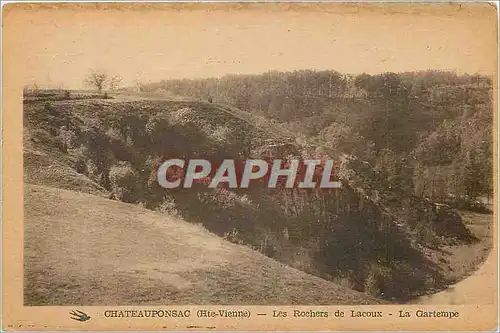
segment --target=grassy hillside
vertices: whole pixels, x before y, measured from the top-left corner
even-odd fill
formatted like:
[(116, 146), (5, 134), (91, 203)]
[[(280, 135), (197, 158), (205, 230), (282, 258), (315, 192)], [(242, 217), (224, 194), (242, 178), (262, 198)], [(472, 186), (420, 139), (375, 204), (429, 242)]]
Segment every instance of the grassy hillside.
[(336, 166), (343, 183), (342, 190), (329, 192), (293, 190), (276, 191), (261, 187), (245, 190), (208, 189), (204, 187), (166, 191), (156, 183), (156, 171), (162, 160), (169, 158), (204, 158), (215, 161), (227, 158), (240, 159), (269, 157), (287, 159), (290, 155), (303, 158), (328, 155), (342, 155), (335, 151), (322, 152), (307, 143), (294, 143), (292, 134), (277, 125), (231, 107), (192, 100), (96, 100), (33, 102), (25, 104), (25, 181), (29, 183), (85, 192), (140, 205), (151, 210), (163, 212), (167, 216), (177, 216), (188, 222), (201, 224), (211, 232), (233, 243), (242, 244), (282, 263), (330, 281), (336, 281), (356, 290), (384, 299), (403, 301), (435, 289), (443, 288), (449, 281), (446, 274), (449, 270), (436, 254), (446, 245), (471, 243), (474, 239), (456, 212), (391, 187), (368, 165), (357, 159), (347, 158)]
[(118, 202), (83, 193), (27, 184), (25, 188), (25, 305), (59, 305), (196, 304), (376, 304), (382, 302), (365, 295), (286, 266), (244, 246), (232, 244), (209, 232), (202, 225), (195, 225), (133, 205)]

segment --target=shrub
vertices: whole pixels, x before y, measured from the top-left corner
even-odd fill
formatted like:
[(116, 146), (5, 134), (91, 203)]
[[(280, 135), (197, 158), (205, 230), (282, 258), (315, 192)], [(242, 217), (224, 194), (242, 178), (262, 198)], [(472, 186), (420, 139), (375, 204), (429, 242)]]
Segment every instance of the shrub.
[(226, 125), (224, 126), (218, 126), (210, 133), (210, 137), (216, 142), (225, 144), (229, 143), (231, 132), (230, 128)]
[(415, 235), (418, 243), (431, 248), (437, 248), (439, 244), (439, 240), (436, 235), (434, 231), (431, 229), (432, 227), (431, 225), (427, 225), (420, 223), (419, 223), (415, 229)]
[(180, 216), (179, 210), (177, 208), (174, 198), (166, 194), (156, 209), (157, 210), (163, 213), (166, 213), (173, 216)]
[(66, 126), (62, 126), (59, 132), (60, 132), (59, 136), (63, 142), (65, 146), (69, 149), (73, 149), (77, 147), (78, 142), (78, 138), (74, 131), (68, 130)]
[(238, 230), (235, 228), (232, 229), (225, 233), (224, 234), (223, 238), (228, 241), (232, 243), (239, 244), (244, 244), (244, 242), (240, 237)]
[(123, 140), (123, 136), (119, 128), (113, 127), (109, 127), (105, 134), (108, 137), (110, 141), (121, 141)]
[(87, 170), (86, 169), (86, 158), (87, 160), (86, 154), (86, 150), (84, 146), (80, 146), (79, 148), (75, 149), (73, 155), (74, 163), (73, 167), (77, 172), (82, 174), (86, 174)]
[(49, 102), (45, 102), (44, 105), (44, 110), (50, 114), (52, 114), (54, 111), (51, 103)]
[(290, 266), (308, 273), (310, 274), (314, 274), (318, 275), (320, 273), (315, 269), (314, 254), (312, 249), (302, 247), (298, 247), (296, 250), (294, 247), (294, 255)]
[(392, 273), (390, 268), (380, 265), (375, 264), (370, 267), (367, 275), (364, 282), (364, 291), (369, 294), (377, 297), (381, 295), (385, 290), (386, 292), (385, 284), (389, 283), (392, 277)]
[(99, 170), (98, 169), (97, 165), (91, 160), (86, 160), (85, 162), (87, 174), (93, 178), (97, 175)]
[(238, 207), (252, 207), (252, 201), (247, 194), (241, 195), (229, 190), (222, 188), (214, 188), (212, 191), (206, 192), (200, 194), (200, 200), (204, 203), (212, 205), (214, 204), (224, 209), (228, 209)]
[(67, 153), (68, 146), (66, 142), (65, 138), (60, 135), (57, 136), (53, 138), (53, 143), (56, 148), (61, 152), (63, 153)]
[(150, 117), (148, 121), (145, 126), (145, 130), (152, 142), (162, 142), (166, 133), (170, 130), (170, 125), (168, 119), (161, 114), (157, 114)]
[(61, 152), (66, 153), (67, 151), (67, 146), (64, 139), (59, 135), (55, 136), (50, 133), (44, 129), (40, 128), (32, 131), (31, 134), (31, 141), (50, 147), (54, 148)]
[(432, 278), (427, 274), (405, 262), (399, 261), (393, 261), (390, 265), (386, 266), (379, 264), (369, 265), (364, 283), (364, 292), (377, 297), (394, 300), (405, 301), (409, 300), (421, 290), (427, 287)]
[(121, 160), (131, 160), (133, 154), (132, 147), (127, 147), (127, 143), (125, 141), (125, 137), (122, 133), (119, 128), (114, 127), (110, 127), (105, 133), (108, 144), (109, 149), (112, 154), (116, 159)]
[(118, 164), (111, 167), (109, 173), (109, 179), (112, 193), (115, 198), (122, 201), (126, 202), (135, 203), (138, 199), (138, 192), (137, 194), (139, 178), (132, 166), (129, 162), (119, 162)]

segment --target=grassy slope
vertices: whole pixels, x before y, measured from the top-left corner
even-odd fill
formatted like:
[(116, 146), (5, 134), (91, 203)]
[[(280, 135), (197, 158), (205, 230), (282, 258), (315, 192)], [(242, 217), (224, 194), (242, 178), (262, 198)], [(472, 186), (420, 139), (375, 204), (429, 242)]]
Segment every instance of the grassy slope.
[[(47, 125), (43, 121), (46, 112), (43, 108), (43, 102), (24, 104), (24, 109), (23, 154), (24, 182), (33, 184), (44, 185), (98, 195), (105, 197), (109, 197), (109, 193), (101, 186), (84, 175), (77, 172), (70, 164), (66, 156), (58, 150), (53, 148), (49, 142), (40, 140), (34, 132), (42, 129), (48, 131)], [(69, 101), (53, 102), (54, 103), (70, 103)]]
[(337, 285), (281, 264), (246, 247), (229, 243), (200, 227), (131, 205), (88, 194), (34, 185), (25, 184), (25, 304), (30, 305), (199, 304), (372, 304), (381, 302), (365, 295)]
[(105, 197), (109, 197), (109, 193), (101, 186), (82, 174), (77, 173), (74, 169), (59, 159), (55, 158), (53, 154), (29, 148), (25, 148), (23, 153), (24, 173), (24, 181), (28, 183), (44, 185), (87, 193), (93, 194)]

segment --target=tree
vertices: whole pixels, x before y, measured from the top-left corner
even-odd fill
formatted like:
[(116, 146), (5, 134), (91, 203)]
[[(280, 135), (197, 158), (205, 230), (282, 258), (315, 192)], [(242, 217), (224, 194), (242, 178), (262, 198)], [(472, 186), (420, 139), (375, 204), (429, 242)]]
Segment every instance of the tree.
[(109, 78), (108, 82), (108, 86), (110, 90), (117, 90), (121, 84), (122, 78), (120, 75), (116, 75), (114, 76)]
[(119, 75), (111, 76), (107, 73), (103, 71), (95, 70), (91, 70), (87, 75), (84, 81), (86, 84), (95, 88), (100, 92), (106, 89), (115, 90), (118, 88), (120, 83), (122, 79)]

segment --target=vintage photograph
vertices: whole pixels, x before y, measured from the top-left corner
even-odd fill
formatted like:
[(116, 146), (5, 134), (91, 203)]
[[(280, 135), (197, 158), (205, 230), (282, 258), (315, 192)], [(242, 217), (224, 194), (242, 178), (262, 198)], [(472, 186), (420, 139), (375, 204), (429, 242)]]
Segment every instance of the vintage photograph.
[(496, 26), (475, 11), (488, 4), (367, 5), (359, 4), (197, 4), (138, 8), (131, 5), (118, 10), (113, 5), (71, 6), (49, 4), (27, 12), (23, 31), (32, 41), (24, 46), (22, 115), (24, 193), (23, 252), (23, 306), (256, 305), (371, 305), (386, 304), (455, 305), (496, 303), (496, 293), (481, 293), (481, 279), (495, 278), (497, 259), (494, 255), (496, 193), (494, 180), (496, 145)]

